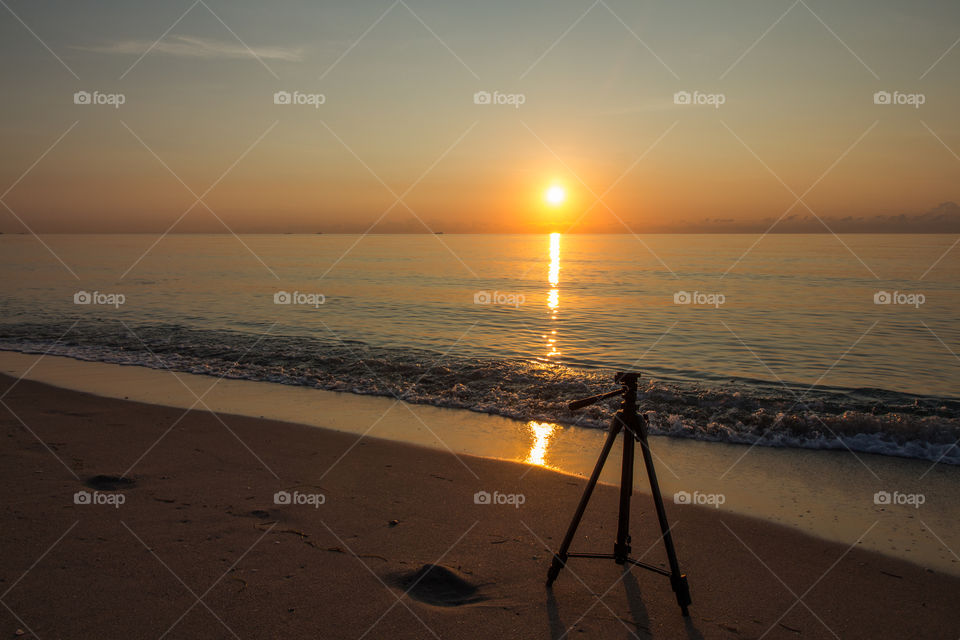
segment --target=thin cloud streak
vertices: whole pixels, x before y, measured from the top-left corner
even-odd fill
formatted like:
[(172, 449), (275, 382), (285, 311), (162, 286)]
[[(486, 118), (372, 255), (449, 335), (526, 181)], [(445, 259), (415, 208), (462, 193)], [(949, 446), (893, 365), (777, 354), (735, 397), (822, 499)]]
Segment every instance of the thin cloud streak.
[[(251, 57), (251, 50), (237, 43), (187, 36), (171, 36), (153, 47), (153, 53), (160, 53), (174, 56), (210, 59), (242, 59)], [(70, 48), (112, 55), (140, 55), (150, 48), (153, 42), (142, 40), (125, 40), (107, 44), (88, 46), (74, 46)], [(252, 52), (258, 57), (264, 59), (298, 62), (303, 60), (302, 50), (282, 47), (252, 47)]]

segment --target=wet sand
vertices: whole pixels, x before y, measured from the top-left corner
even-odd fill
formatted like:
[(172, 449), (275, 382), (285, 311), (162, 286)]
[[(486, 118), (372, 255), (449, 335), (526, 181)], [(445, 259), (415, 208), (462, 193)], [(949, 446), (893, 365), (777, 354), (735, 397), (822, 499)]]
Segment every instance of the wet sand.
[[(612, 562), (573, 559), (550, 592), (542, 586), (552, 549), (561, 538), (584, 482), (579, 479), (528, 465), (468, 456), (296, 424), (135, 403), (65, 390), (25, 380), (4, 395), (0, 413), (4, 543), (0, 559), (0, 633), (39, 637), (504, 638), (614, 637), (705, 638), (955, 638), (960, 636), (960, 579), (861, 548), (827, 541), (771, 523), (709, 508), (668, 504), (674, 537), (693, 597), (690, 619), (681, 618), (666, 578), (637, 569), (625, 574)], [(574, 545), (579, 550), (610, 551), (616, 523), (616, 489), (600, 486)], [(655, 565), (665, 562), (648, 496), (637, 493), (632, 522), (634, 554)], [(523, 496), (523, 505), (474, 503), (477, 491)], [(1, 377), (0, 394), (6, 393), (14, 379)]]

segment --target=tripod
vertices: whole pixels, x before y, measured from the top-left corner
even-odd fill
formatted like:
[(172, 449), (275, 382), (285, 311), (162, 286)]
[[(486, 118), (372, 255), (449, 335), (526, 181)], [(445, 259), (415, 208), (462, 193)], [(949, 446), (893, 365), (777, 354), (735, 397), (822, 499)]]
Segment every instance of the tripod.
[[(554, 555), (545, 586), (550, 587), (570, 557), (610, 559), (621, 565), (630, 564), (669, 577), (683, 616), (688, 616), (688, 606), (691, 602), (686, 576), (680, 571), (647, 439), (647, 419), (637, 414), (637, 382), (641, 374), (636, 372), (621, 372), (616, 374), (615, 381), (623, 385), (621, 389), (571, 402), (568, 408), (576, 410), (617, 395), (622, 395), (621, 406), (613, 418), (602, 450), (559, 549)], [(608, 456), (620, 431), (624, 431), (617, 535), (612, 554), (598, 553), (570, 553), (569, 549)], [(635, 440), (639, 441), (670, 567), (669, 571), (630, 557), (631, 551), (629, 529), (630, 504), (633, 488)]]

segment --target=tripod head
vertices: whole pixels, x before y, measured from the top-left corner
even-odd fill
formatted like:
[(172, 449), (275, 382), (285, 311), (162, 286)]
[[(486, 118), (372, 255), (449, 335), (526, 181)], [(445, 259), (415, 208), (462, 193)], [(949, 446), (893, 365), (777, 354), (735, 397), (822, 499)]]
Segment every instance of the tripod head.
[(626, 399), (635, 398), (639, 379), (642, 374), (639, 372), (619, 372), (615, 374), (614, 381), (621, 384), (621, 388), (613, 391), (573, 401), (568, 404), (568, 407), (571, 411), (580, 409), (605, 399), (619, 395), (623, 396)]

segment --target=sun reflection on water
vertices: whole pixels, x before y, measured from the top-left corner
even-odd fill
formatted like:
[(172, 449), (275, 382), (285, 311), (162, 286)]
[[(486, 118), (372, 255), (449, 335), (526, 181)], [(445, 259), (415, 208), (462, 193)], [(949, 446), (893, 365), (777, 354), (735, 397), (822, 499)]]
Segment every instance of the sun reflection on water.
[(556, 309), (559, 305), (559, 292), (556, 288), (552, 288), (548, 293), (548, 307), (552, 309)]
[[(554, 232), (549, 235), (549, 256), (550, 260), (548, 274), (548, 280), (550, 287), (547, 293), (547, 306), (551, 312), (551, 321), (556, 321), (560, 302), (559, 293), (560, 255), (560, 244), (561, 234)], [(547, 356), (553, 358), (560, 356), (560, 352), (557, 348), (556, 339), (557, 331), (554, 327), (547, 342)]]
[(549, 277), (549, 283), (555, 288), (559, 282), (560, 256), (560, 240), (561, 234), (555, 232), (550, 234), (550, 245), (549, 254), (550, 258)]
[(545, 460), (547, 449), (551, 439), (558, 427), (555, 423), (529, 421), (526, 426), (532, 431), (533, 442), (525, 460), (526, 463), (541, 466), (546, 466)]

